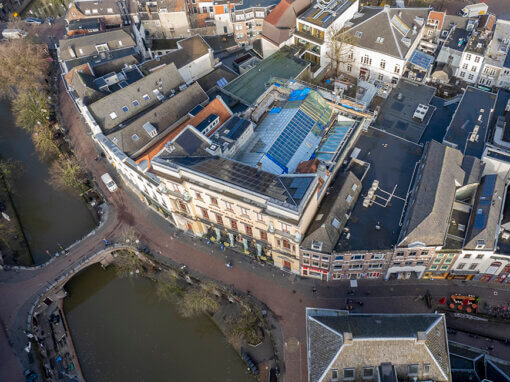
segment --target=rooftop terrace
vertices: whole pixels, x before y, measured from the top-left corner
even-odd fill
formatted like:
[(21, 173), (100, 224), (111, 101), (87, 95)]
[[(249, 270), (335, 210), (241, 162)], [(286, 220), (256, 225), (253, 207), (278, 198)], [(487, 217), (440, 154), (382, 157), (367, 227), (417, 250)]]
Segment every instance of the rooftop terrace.
[(289, 79), (298, 77), (303, 72), (311, 65), (307, 62), (294, 56), (294, 51), (287, 47), (284, 47), (266, 59), (263, 60), (250, 70), (229, 83), (222, 89), (229, 95), (248, 105), (252, 104), (263, 94), (266, 89), (266, 84), (272, 77), (276, 77)]
[(299, 19), (313, 24), (323, 28), (326, 28), (330, 25), (344, 12), (354, 3), (354, 0), (327, 0), (323, 1), (319, 0), (310, 7), (302, 14), (297, 18)]

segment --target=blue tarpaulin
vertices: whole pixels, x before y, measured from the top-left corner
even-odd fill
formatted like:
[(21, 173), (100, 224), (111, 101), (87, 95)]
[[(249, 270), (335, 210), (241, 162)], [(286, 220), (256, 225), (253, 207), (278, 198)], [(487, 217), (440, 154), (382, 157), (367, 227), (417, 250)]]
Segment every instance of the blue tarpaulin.
[(280, 113), (281, 109), (281, 108), (276, 107), (272, 109), (271, 109), (269, 113), (270, 114), (275, 114)]
[(289, 98), (289, 101), (296, 101), (303, 100), (307, 97), (310, 92), (310, 88), (303, 88), (305, 89), (300, 89), (292, 91)]

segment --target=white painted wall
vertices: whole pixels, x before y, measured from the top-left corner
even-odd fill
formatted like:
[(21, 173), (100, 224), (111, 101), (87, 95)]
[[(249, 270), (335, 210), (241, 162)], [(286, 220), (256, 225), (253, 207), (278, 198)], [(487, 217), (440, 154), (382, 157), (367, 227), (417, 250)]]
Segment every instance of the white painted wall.
[[(455, 74), (455, 76), (469, 83), (477, 83), (484, 61), (484, 57), (483, 56), (468, 52), (463, 52), (461, 58), (458, 68)], [(476, 58), (478, 58), (479, 62), (475, 62)]]

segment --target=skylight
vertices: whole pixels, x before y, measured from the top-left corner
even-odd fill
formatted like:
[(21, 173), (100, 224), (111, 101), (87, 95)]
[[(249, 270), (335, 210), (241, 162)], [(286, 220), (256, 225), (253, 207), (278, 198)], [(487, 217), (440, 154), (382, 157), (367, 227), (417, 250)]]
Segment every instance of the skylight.
[(139, 106), (139, 102), (137, 100), (133, 100), (132, 103), (134, 107)]
[(109, 113), (111, 114), (109, 115), (112, 120), (113, 120), (117, 118), (117, 114), (115, 112), (111, 112), (113, 113)]
[(148, 101), (150, 98), (148, 94), (144, 94), (142, 98), (146, 101)]
[(355, 37), (361, 38), (363, 34), (363, 32), (361, 31), (356, 31), (355, 33)]
[(127, 112), (129, 111), (127, 110), (129, 110), (127, 106), (123, 106), (122, 109), (122, 111)]
[(139, 136), (137, 134), (133, 134), (132, 137), (133, 141), (138, 141), (139, 140)]

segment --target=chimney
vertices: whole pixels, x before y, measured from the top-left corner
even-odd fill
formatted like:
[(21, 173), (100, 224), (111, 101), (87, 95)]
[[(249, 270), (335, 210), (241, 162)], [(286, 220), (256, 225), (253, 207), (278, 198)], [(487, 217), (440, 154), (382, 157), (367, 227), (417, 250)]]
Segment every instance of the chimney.
[(344, 340), (344, 344), (352, 344), (353, 342), (353, 337), (351, 332), (344, 332), (343, 335)]
[(421, 344), (425, 344), (426, 340), (426, 332), (420, 331), (421, 332), (417, 332), (417, 343)]

